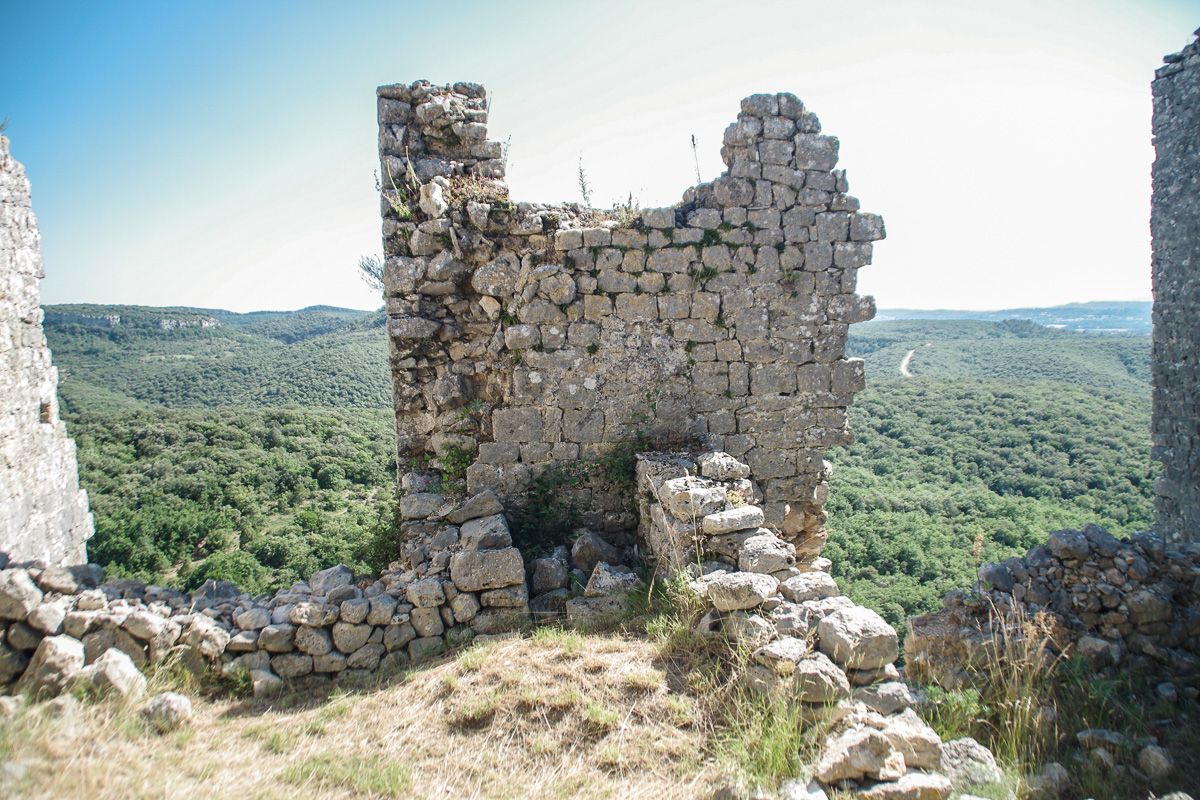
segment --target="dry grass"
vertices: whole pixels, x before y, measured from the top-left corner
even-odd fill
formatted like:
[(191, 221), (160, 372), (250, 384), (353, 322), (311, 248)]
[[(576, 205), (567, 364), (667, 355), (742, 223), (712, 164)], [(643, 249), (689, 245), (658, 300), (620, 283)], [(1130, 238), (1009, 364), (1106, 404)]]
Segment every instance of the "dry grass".
[(164, 736), (154, 734), (138, 721), (135, 707), (111, 701), (85, 704), (78, 722), (51, 719), (35, 706), (0, 724), (0, 760), (23, 765), (26, 774), (17, 781), (0, 770), (0, 796), (39, 798), (134, 798), (226, 795), (250, 798), (481, 797), (683, 798), (709, 794), (725, 773), (710, 749), (711, 734), (703, 699), (667, 688), (671, 677), (654, 642), (617, 636), (590, 636), (542, 628), (533, 638), (505, 640), (477, 646), (374, 691), (318, 697), (288, 696), (269, 703), (196, 698), (196, 718), (186, 730)]

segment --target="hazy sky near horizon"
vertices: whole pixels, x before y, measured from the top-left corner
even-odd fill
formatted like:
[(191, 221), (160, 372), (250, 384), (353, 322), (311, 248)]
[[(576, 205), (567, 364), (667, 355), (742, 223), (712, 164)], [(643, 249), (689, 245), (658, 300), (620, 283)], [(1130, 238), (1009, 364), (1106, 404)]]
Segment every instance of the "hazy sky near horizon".
[(578, 200), (576, 165), (581, 156), (599, 205), (634, 195), (643, 206), (671, 205), (696, 178), (689, 136), (696, 134), (703, 179), (720, 175), (719, 140), (744, 95), (760, 91), (795, 91), (841, 141), (841, 162), (864, 209), (883, 214), (889, 231), (859, 283), (883, 307), (984, 309), (1150, 297), (1151, 80), (1162, 55), (1183, 48), (1200, 22), (1200, 0), (1080, 0), (787, 2), (455, 2), (308, 2), (0, 0), (0, 119), (8, 117), (12, 152), (30, 174), (46, 264), (42, 301), (185, 305), (246, 310), (328, 304), (370, 309), (381, 302), (355, 275), (358, 257), (380, 251), (374, 86), (384, 82), (473, 80), (487, 85), (492, 101), (490, 139), (511, 139), (509, 182), (515, 200)]

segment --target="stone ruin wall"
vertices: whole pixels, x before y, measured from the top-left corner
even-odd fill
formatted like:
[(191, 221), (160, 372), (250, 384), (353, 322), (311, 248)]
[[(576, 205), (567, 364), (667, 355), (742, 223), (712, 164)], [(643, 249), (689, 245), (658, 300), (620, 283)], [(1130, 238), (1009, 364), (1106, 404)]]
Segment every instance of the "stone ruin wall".
[(85, 544), (93, 532), (86, 494), (79, 488), (75, 449), (58, 414), (57, 375), (43, 334), (38, 281), (43, 277), (39, 232), (31, 206), (30, 185), (20, 164), (10, 156), (8, 139), (0, 135), (0, 550), (19, 560), (39, 559), (53, 565), (85, 563)]
[[(815, 557), (825, 539), (826, 448), (851, 441), (846, 409), (864, 384), (863, 362), (843, 357), (848, 326), (874, 316), (873, 299), (855, 295), (857, 269), (871, 262), (872, 242), (885, 236), (881, 217), (860, 210), (837, 163), (839, 144), (793, 94), (760, 94), (743, 99), (737, 120), (726, 129), (721, 154), (728, 170), (717, 179), (688, 189), (675, 207), (616, 213), (565, 205), (514, 203), (508, 198), (502, 145), (487, 138), (487, 102), (484, 87), (466, 82), (442, 87), (421, 82), (378, 88), (385, 285), (400, 464), (416, 453), (468, 453), (467, 492), (493, 489), (507, 501), (520, 496), (531, 477), (548, 464), (596, 457), (645, 433), (644, 448), (690, 442), (702, 449), (723, 450), (749, 463), (763, 490), (767, 523), (780, 529), (804, 557)], [(579, 496), (590, 526), (603, 531), (631, 530), (637, 522), (629, 491), (593, 480)]]
[(1179, 53), (1167, 56), (1152, 85), (1154, 109), (1153, 131), (1156, 154), (1153, 170), (1152, 218), (1154, 303), (1153, 310), (1153, 437), (1155, 458), (1163, 463), (1163, 472), (1156, 488), (1155, 527), (1172, 541), (1200, 542), (1200, 134), (1200, 41), (1194, 41)]

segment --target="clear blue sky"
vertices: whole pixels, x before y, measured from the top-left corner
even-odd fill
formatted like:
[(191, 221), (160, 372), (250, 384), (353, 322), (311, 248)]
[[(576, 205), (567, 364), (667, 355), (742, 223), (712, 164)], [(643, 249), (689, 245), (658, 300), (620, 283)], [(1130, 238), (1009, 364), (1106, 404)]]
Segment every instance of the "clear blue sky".
[(842, 141), (842, 163), (865, 209), (884, 214), (890, 232), (859, 284), (883, 306), (986, 308), (1149, 297), (1150, 81), (1162, 55), (1185, 46), (1200, 21), (1200, 0), (947, 2), (709, 2), (294, 2), (0, 0), (0, 118), (9, 117), (13, 154), (27, 165), (44, 239), (44, 302), (111, 302), (258, 309), (325, 303), (367, 308), (379, 305), (354, 274), (358, 256), (379, 251), (378, 202), (374, 192), (376, 84), (417, 79), (482, 81), (493, 95), (492, 139), (512, 138), (510, 181), (516, 200), (576, 200), (575, 167), (582, 155), (598, 202), (608, 204), (632, 192), (645, 206), (673, 203), (695, 178), (688, 136), (696, 133), (705, 180), (720, 174), (719, 138), (742, 96), (758, 91), (795, 91)]

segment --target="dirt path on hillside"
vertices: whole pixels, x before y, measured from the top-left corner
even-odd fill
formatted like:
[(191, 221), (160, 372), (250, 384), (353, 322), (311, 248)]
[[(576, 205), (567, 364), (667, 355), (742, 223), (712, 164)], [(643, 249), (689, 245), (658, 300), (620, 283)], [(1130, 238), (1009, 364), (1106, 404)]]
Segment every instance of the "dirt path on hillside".
[(915, 353), (915, 348), (907, 352), (900, 363), (899, 367), (899, 371), (901, 375), (907, 378), (913, 377), (909, 369), (910, 363)]

